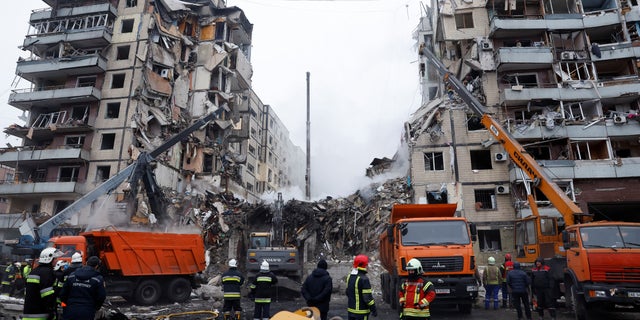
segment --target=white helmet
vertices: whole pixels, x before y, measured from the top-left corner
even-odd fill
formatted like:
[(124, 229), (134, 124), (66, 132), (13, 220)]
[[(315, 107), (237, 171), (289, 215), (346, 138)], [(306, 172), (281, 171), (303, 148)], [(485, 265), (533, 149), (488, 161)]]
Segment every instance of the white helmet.
[(60, 270), (62, 268), (64, 271), (64, 267), (68, 265), (68, 262), (64, 260), (58, 260), (55, 265), (54, 268), (55, 271)]
[(75, 252), (72, 256), (71, 262), (74, 263), (81, 263), (82, 261), (82, 254), (79, 252)]
[(237, 266), (237, 260), (235, 259), (230, 259), (228, 263), (228, 266), (232, 268), (236, 268)]
[(407, 264), (406, 269), (409, 271), (416, 271), (416, 273), (420, 275), (421, 274), (423, 273), (423, 268), (420, 261), (418, 259), (412, 258)]
[(264, 259), (260, 267), (260, 271), (267, 272), (269, 271), (269, 263), (265, 260)]
[(491, 256), (491, 257), (488, 258), (488, 264), (491, 265), (495, 265), (495, 258)]
[(14, 265), (15, 267), (20, 268), (21, 267), (21, 263), (19, 262), (15, 262)]
[(38, 262), (42, 264), (46, 264), (52, 262), (54, 258), (61, 256), (60, 251), (53, 247), (49, 247), (42, 250), (40, 254), (39, 260)]

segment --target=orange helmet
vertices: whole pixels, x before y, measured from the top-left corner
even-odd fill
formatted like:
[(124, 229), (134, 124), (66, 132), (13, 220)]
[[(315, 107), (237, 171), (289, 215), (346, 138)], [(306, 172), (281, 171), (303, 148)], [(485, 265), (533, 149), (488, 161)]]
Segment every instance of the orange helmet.
[(369, 261), (368, 257), (366, 255), (360, 254), (361, 255), (357, 255), (354, 260), (353, 265), (354, 268), (367, 268)]
[(511, 261), (511, 254), (507, 253), (506, 255), (505, 253), (505, 260), (507, 261)]

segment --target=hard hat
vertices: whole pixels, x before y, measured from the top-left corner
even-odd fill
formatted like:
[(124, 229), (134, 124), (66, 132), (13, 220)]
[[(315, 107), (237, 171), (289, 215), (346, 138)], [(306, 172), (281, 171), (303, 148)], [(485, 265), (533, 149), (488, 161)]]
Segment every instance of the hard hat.
[(495, 265), (495, 258), (493, 257), (489, 257), (488, 260), (488, 264), (491, 265)]
[(230, 259), (228, 263), (228, 266), (232, 268), (236, 268), (237, 266), (237, 260), (235, 259)]
[(260, 271), (267, 272), (269, 271), (269, 263), (265, 260), (264, 259), (260, 267)]
[(542, 264), (544, 264), (544, 259), (542, 257), (538, 257), (535, 261), (536, 263), (539, 262)]
[(414, 271), (418, 274), (422, 274), (423, 273), (423, 269), (421, 263), (418, 259), (412, 258), (407, 264), (406, 269), (409, 271)]
[(357, 255), (354, 260), (353, 265), (354, 268), (362, 268), (366, 269), (368, 265), (369, 261), (368, 257), (366, 255), (360, 254), (361, 255)]
[(20, 262), (16, 262), (15, 261), (14, 266), (20, 268), (21, 267), (21, 263)]
[(75, 252), (72, 256), (71, 262), (74, 263), (81, 263), (82, 261), (82, 254), (79, 252)]
[(49, 247), (42, 250), (40, 254), (39, 260), (38, 262), (42, 264), (46, 264), (52, 262), (54, 258), (56, 258), (60, 256), (60, 251), (53, 247)]
[(58, 262), (57, 260), (55, 267), (54, 265), (54, 270), (60, 270), (62, 268), (64, 271), (64, 267), (68, 265), (68, 262), (64, 260), (59, 260)]
[(508, 253), (506, 254), (505, 255), (505, 260), (510, 261), (511, 261), (511, 255), (512, 254)]

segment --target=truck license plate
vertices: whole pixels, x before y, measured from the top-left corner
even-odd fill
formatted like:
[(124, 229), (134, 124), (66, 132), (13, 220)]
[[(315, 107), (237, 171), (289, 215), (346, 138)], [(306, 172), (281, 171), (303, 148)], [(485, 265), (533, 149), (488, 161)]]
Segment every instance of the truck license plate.
[(436, 288), (436, 290), (435, 288), (436, 294), (448, 294), (450, 293), (450, 289), (440, 289)]
[(640, 298), (640, 292), (628, 292), (628, 296), (631, 297), (636, 298)]

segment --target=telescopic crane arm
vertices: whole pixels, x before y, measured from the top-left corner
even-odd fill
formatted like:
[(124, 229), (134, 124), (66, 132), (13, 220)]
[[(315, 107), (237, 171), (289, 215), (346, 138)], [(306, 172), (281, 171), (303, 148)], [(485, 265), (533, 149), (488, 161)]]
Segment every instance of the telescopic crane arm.
[[(476, 115), (481, 118), (481, 122), (488, 130), (496, 141), (500, 142), (509, 155), (512, 160), (528, 177), (534, 186), (538, 188), (549, 200), (564, 218), (566, 225), (571, 225), (577, 222), (586, 222), (590, 216), (583, 213), (581, 209), (574, 203), (556, 183), (551, 180), (537, 162), (511, 134), (506, 130), (490, 115), (485, 106), (480, 103), (472, 94), (445, 66), (428, 47), (422, 45), (420, 52), (436, 69), (443, 79), (445, 84), (451, 87)], [(539, 216), (535, 202), (531, 193), (528, 196), (533, 215)]]
[[(218, 117), (223, 109), (219, 108), (203, 117), (184, 130), (173, 136), (155, 149), (149, 152), (143, 152), (138, 156), (137, 160), (97, 187), (83, 196), (39, 226), (35, 227), (35, 223), (29, 219), (22, 223), (32, 227), (24, 227), (21, 225), (20, 230), (23, 235), (20, 240), (20, 244), (25, 244), (37, 249), (43, 249), (52, 231), (65, 221), (77, 213), (83, 208), (103, 195), (111, 192), (128, 178), (132, 188), (132, 192), (135, 192), (139, 178), (142, 179), (149, 199), (152, 212), (158, 215), (161, 224), (165, 218), (162, 204), (162, 196), (157, 185), (151, 162), (174, 145), (181, 141), (195, 131), (203, 127), (210, 121)], [(26, 228), (26, 232), (22, 230)]]

